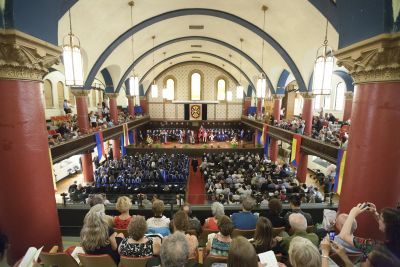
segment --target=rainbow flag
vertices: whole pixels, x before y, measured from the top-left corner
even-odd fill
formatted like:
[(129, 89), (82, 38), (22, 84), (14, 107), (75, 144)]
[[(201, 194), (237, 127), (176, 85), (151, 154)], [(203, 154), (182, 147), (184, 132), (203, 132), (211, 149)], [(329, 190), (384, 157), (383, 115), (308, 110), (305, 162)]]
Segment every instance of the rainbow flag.
[(125, 123), (123, 125), (123, 130), (124, 142), (125, 146), (126, 146), (130, 145), (129, 134), (129, 130), (128, 125), (129, 124)]
[(264, 148), (264, 155), (268, 157), (269, 138), (268, 133), (268, 124), (263, 124), (263, 129), (261, 137), (260, 143), (263, 144)]
[(340, 149), (338, 153), (336, 167), (337, 165), (336, 172), (334, 188), (334, 192), (338, 194), (340, 194), (343, 181), (344, 171), (345, 167), (345, 163), (347, 154), (347, 151), (342, 149)]
[(300, 157), (301, 138), (301, 135), (298, 134), (294, 134), (293, 137), (292, 144), (291, 159), (291, 163), (296, 167), (298, 166)]
[(103, 133), (100, 131), (99, 131), (95, 133), (96, 144), (98, 155), (98, 160), (101, 161), (103, 157), (106, 157), (106, 155), (104, 147)]

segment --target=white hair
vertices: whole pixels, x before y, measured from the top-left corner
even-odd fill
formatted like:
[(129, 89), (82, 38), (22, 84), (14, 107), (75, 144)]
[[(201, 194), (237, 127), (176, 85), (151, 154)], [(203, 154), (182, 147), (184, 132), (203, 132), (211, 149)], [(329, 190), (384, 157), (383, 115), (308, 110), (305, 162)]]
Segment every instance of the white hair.
[(292, 213), (289, 217), (289, 223), (291, 227), (294, 231), (306, 231), (307, 227), (307, 221), (305, 217), (300, 213)]

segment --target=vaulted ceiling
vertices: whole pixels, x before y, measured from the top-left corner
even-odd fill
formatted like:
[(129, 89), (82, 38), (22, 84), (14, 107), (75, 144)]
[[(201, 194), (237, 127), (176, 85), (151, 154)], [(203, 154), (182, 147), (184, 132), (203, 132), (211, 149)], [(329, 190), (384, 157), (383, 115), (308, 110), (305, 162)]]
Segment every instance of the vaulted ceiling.
[[(138, 0), (134, 1), (132, 29), (130, 16), (131, 12), (127, 1), (117, 0), (80, 0), (71, 7), (73, 33), (79, 37), (84, 54), (84, 74), (89, 85), (102, 69), (108, 68), (115, 88), (123, 83), (133, 62), (130, 36), (133, 31), (135, 59), (142, 56), (141, 60), (136, 62), (135, 72), (141, 76), (153, 67), (152, 46), (152, 36), (155, 36), (155, 46), (163, 43), (167, 43), (154, 51), (154, 62), (159, 62), (165, 58), (172, 57), (169, 61), (159, 65), (144, 78), (143, 83), (144, 89), (151, 83), (152, 79), (170, 64), (189, 60), (193, 60), (192, 56), (199, 56), (198, 60), (222, 66), (238, 80), (242, 80), (246, 86), (245, 75), (254, 82), (260, 71), (257, 66), (262, 66), (275, 90), (280, 75), (284, 69), (288, 70), (296, 79), (301, 89), (306, 89), (313, 70), (313, 65), (317, 49), (322, 44), (325, 32), (326, 18), (307, 0), (252, 0), (237, 0), (233, 1), (219, 0)], [(68, 13), (59, 19), (59, 45), (69, 30)], [(333, 49), (337, 49), (338, 41), (338, 33), (330, 23), (327, 31), (329, 44)], [(263, 5), (267, 5), (265, 28), (263, 32)], [(262, 38), (266, 38), (263, 62), (261, 58)], [(188, 25), (203, 25), (205, 29), (191, 30)], [(233, 65), (240, 66), (240, 60), (244, 75), (240, 78), (240, 73)], [(243, 38), (243, 52), (247, 58), (240, 54), (240, 38)], [(189, 53), (194, 51), (203, 53)]]

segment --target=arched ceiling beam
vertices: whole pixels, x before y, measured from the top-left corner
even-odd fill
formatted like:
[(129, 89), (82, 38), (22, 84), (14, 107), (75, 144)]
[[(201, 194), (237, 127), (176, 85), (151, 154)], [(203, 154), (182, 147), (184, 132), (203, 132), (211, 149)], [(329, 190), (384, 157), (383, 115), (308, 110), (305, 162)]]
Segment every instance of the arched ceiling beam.
[[(160, 78), (163, 74), (167, 72), (171, 69), (179, 66), (185, 63), (202, 63), (208, 65), (210, 65), (216, 68), (227, 75), (228, 76), (235, 82), (238, 84), (239, 83), (237, 79), (228, 71), (217, 65), (203, 60), (196, 61), (192, 60), (184, 60), (186, 61), (179, 62), (171, 65), (167, 68), (163, 70), (158, 74), (156, 76), (154, 79), (156, 80)], [(149, 85), (144, 93), (145, 95), (149, 89), (151, 85)], [(146, 74), (147, 74), (150, 72), (148, 71)]]
[(346, 91), (351, 92), (355, 91), (354, 90), (354, 86), (353, 82), (354, 82), (351, 76), (346, 71), (340, 70), (336, 70), (332, 73), (342, 78), (346, 85)]
[(290, 74), (286, 69), (284, 69), (281, 74), (278, 81), (276, 91), (277, 94), (285, 94), (285, 85), (288, 78)]
[(193, 54), (201, 54), (210, 56), (221, 60), (231, 65), (239, 71), (241, 72), (241, 73), (246, 79), (250, 85), (254, 88), (255, 88), (253, 83), (249, 77), (236, 65), (228, 60), (222, 57), (211, 53), (200, 51), (190, 51), (186, 52), (180, 53), (164, 59), (153, 66), (144, 74), (140, 81), (140, 84), (152, 70), (163, 63), (169, 60), (186, 55)]
[(264, 73), (266, 77), (269, 88), (271, 88), (273, 94), (275, 90), (268, 76), (257, 63), (254, 59), (239, 49), (235, 47), (230, 44), (217, 39), (203, 36), (185, 36), (187, 37), (182, 37), (170, 40), (160, 44), (149, 50), (144, 53), (131, 64), (125, 72), (118, 84), (116, 88), (116, 92), (118, 93), (124, 81), (128, 78), (129, 74), (136, 65), (147, 56), (150, 56), (154, 52), (168, 45), (180, 42), (192, 40), (200, 40), (212, 42), (223, 46), (233, 50), (234, 51), (239, 54), (247, 60), (260, 72)]
[(170, 11), (150, 18), (139, 23), (126, 31), (111, 43), (102, 53), (96, 61), (89, 73), (84, 86), (85, 88), (89, 88), (94, 78), (105, 61), (119, 45), (137, 32), (159, 22), (182, 16), (199, 15), (209, 16), (227, 20), (237, 24), (251, 31), (267, 42), (279, 54), (289, 67), (297, 82), (301, 91), (306, 91), (307, 89), (306, 85), (300, 72), (293, 60), (287, 52), (274, 38), (257, 26), (252, 23), (237, 16), (229, 13), (217, 10), (200, 8), (191, 8), (187, 9), (182, 9)]
[(105, 69), (101, 70), (101, 73), (106, 84), (105, 91), (107, 93), (113, 93), (114, 91), (113, 81), (110, 74), (109, 70), (107, 68), (103, 68)]

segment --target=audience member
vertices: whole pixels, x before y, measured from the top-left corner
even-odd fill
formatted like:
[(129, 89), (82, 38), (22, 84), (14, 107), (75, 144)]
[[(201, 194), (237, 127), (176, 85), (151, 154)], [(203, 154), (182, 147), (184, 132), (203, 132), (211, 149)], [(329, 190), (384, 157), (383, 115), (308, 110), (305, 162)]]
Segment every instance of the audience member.
[(254, 248), (245, 237), (240, 236), (233, 239), (230, 246), (228, 254), (228, 260), (227, 267), (258, 267), (258, 257)]
[(329, 236), (327, 235), (322, 241), (320, 245), (321, 251), (322, 262), (321, 267), (326, 267), (330, 266), (329, 258), (330, 252), (331, 250), (340, 257), (341, 260), (343, 261), (344, 267), (351, 267), (355, 266), (353, 264), (349, 258), (346, 253), (346, 250), (342, 246), (335, 242), (330, 240)]
[(234, 213), (231, 217), (233, 222), (236, 229), (247, 230), (255, 229), (256, 224), (257, 220), (257, 216), (252, 213), (251, 212), (252, 209), (255, 203), (254, 199), (250, 197), (247, 197), (243, 199), (242, 204), (242, 211), (238, 213)]
[(289, 201), (290, 201), (290, 203), (291, 211), (287, 212), (284, 217), (288, 227), (289, 225), (289, 216), (294, 213), (299, 213), (303, 215), (306, 219), (307, 221), (307, 225), (309, 226), (313, 225), (313, 220), (311, 214), (305, 212), (301, 210), (300, 205), (301, 207), (301, 200), (300, 196), (295, 194), (296, 195), (292, 195), (292, 196)]
[(124, 238), (120, 243), (118, 251), (121, 256), (138, 257), (143, 257), (155, 255), (159, 255), (161, 243), (161, 240), (157, 237), (152, 238), (150, 237), (146, 237), (145, 235), (147, 228), (146, 219), (142, 216), (136, 216), (134, 220), (130, 221), (128, 228), (128, 233), (129, 237)]
[(132, 207), (132, 203), (130, 199), (125, 196), (123, 196), (118, 198), (116, 205), (116, 209), (121, 213), (119, 216), (115, 216), (114, 219), (114, 228), (121, 229), (127, 229), (129, 223), (132, 219), (132, 217), (129, 213), (130, 208)]
[(171, 235), (163, 239), (163, 241), (160, 252), (161, 264), (162, 267), (184, 267), (187, 262), (189, 258), (189, 246), (184, 234), (178, 231)]
[[(349, 244), (340, 238), (339, 234), (338, 234), (336, 235), (335, 236), (334, 241), (338, 244), (344, 247), (345, 251), (348, 253), (358, 253), (362, 252), (362, 251)], [(348, 217), (348, 214), (343, 213), (338, 215), (336, 219), (335, 226), (337, 233), (340, 233), (342, 229), (344, 224)], [(354, 218), (351, 228), (350, 233), (353, 234), (357, 228), (357, 222)]]
[(188, 216), (189, 220), (189, 223), (188, 230), (194, 230), (196, 233), (197, 238), (200, 235), (201, 231), (201, 224), (199, 220), (195, 217), (192, 217), (192, 211), (191, 207), (189, 203), (184, 203), (181, 208)]
[(277, 236), (277, 240), (282, 240), (281, 244), (280, 244), (284, 252), (286, 253), (288, 252), (291, 241), (297, 236), (305, 238), (309, 240), (316, 246), (318, 246), (319, 242), (319, 240), (318, 236), (314, 233), (308, 233), (306, 232), (307, 228), (307, 221), (305, 217), (300, 213), (292, 213), (289, 217), (289, 222), (291, 229), (294, 233), (290, 236), (282, 238), (278, 237)]
[(218, 229), (218, 223), (217, 225), (218, 218), (224, 215), (225, 215), (224, 208), (224, 206), (219, 202), (213, 202), (211, 206), (211, 209), (213, 217), (210, 217), (206, 219), (204, 224), (203, 227), (204, 229), (217, 231)]
[(117, 251), (118, 246), (121, 241), (121, 237), (116, 234), (109, 226), (105, 219), (103, 212), (88, 212), (84, 219), (84, 224), (81, 231), (80, 235), (81, 241), (81, 245), (85, 252), (85, 253), (90, 254), (98, 255), (102, 254), (106, 254), (110, 255), (117, 264), (119, 263), (119, 255)]
[(393, 254), (386, 246), (378, 246), (374, 248), (374, 249), (368, 256), (366, 262), (365, 267), (396, 267), (400, 266), (400, 259)]
[(157, 233), (163, 235), (161, 236), (166, 236), (170, 234), (169, 226), (170, 222), (170, 219), (162, 215), (165, 209), (164, 202), (161, 200), (155, 200), (152, 205), (152, 210), (154, 215), (155, 216), (148, 219), (147, 220), (147, 224), (148, 228), (147, 233)]
[(277, 245), (276, 241), (273, 239), (272, 224), (267, 218), (263, 217), (259, 217), (257, 221), (255, 235), (254, 233), (253, 245), (257, 253), (258, 254), (271, 250), (277, 251), (276, 247)]
[(283, 217), (281, 217), (282, 208), (282, 204), (280, 200), (276, 198), (274, 198), (269, 201), (268, 206), (269, 209), (267, 217), (271, 222), (273, 227), (276, 228), (283, 227), (286, 225), (285, 221)]
[(321, 256), (317, 248), (314, 243), (307, 239), (299, 236), (296, 236), (291, 240), (290, 245), (288, 250), (289, 254), (289, 260), (292, 267), (321, 267)]
[[(179, 211), (174, 214), (173, 221), (173, 223), (174, 233), (178, 231), (184, 233), (187, 231), (189, 224), (189, 219), (187, 214), (183, 211)], [(185, 236), (189, 246), (189, 256), (190, 258), (195, 257), (198, 246), (198, 241), (196, 236), (195, 235), (185, 234)]]
[[(366, 255), (372, 251), (377, 245), (382, 244), (388, 248), (393, 254), (400, 258), (400, 210), (392, 208), (385, 208), (381, 210), (381, 214), (377, 212), (376, 207), (373, 203), (362, 203), (352, 208), (347, 218), (339, 235), (340, 238), (355, 248), (359, 249)], [(379, 230), (385, 234), (385, 241), (383, 242), (377, 240), (355, 237), (351, 231), (353, 222), (357, 216), (366, 211), (368, 211), (373, 214), (379, 225)]]
[(223, 215), (219, 217), (218, 224), (219, 233), (215, 234), (210, 234), (208, 237), (207, 247), (207, 251), (210, 251), (210, 255), (227, 257), (231, 242), (232, 242), (231, 235), (234, 229), (234, 226), (232, 221), (228, 216), (224, 215)]

